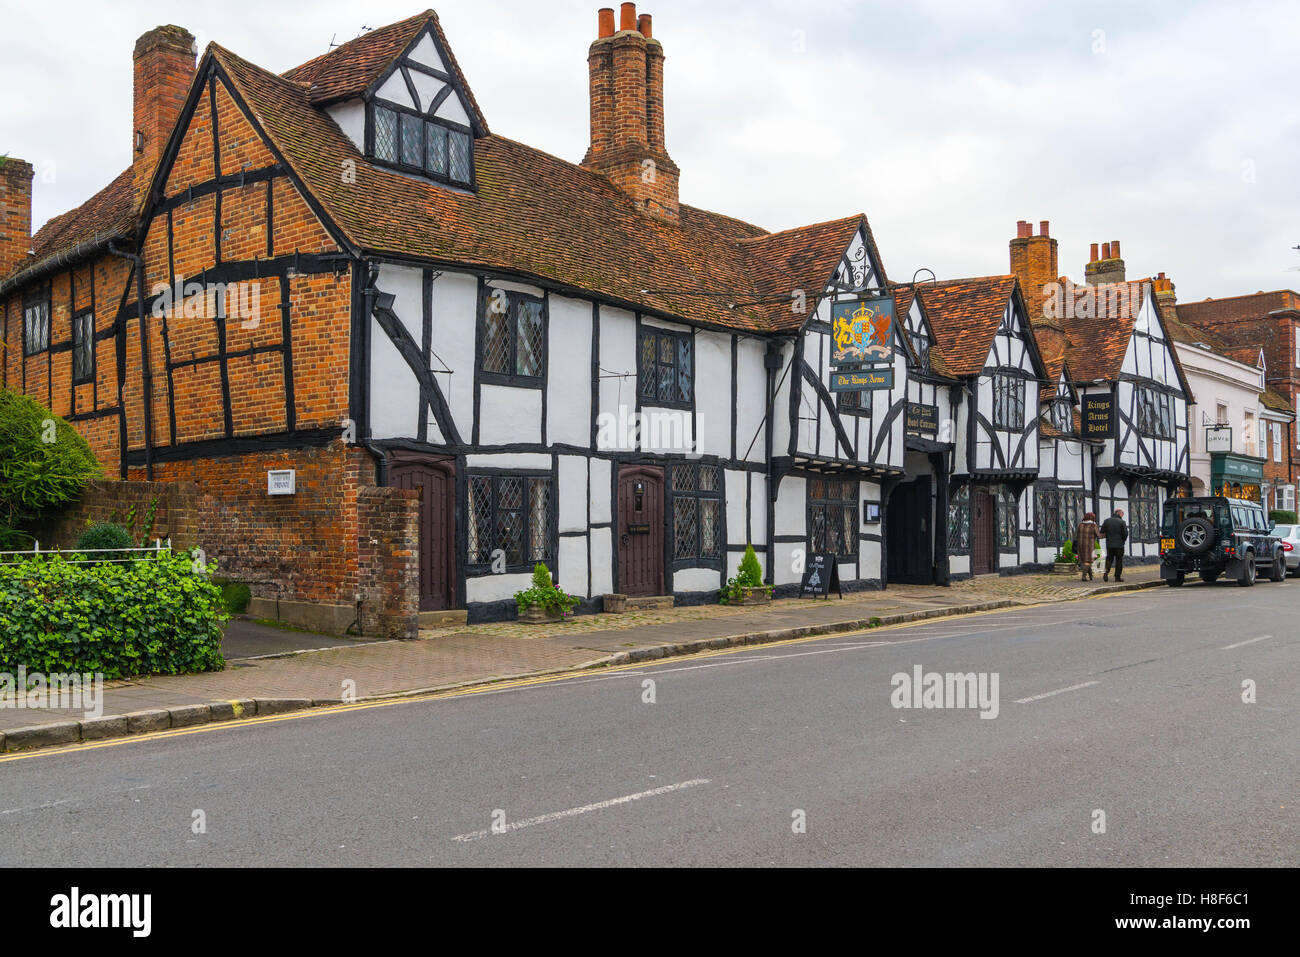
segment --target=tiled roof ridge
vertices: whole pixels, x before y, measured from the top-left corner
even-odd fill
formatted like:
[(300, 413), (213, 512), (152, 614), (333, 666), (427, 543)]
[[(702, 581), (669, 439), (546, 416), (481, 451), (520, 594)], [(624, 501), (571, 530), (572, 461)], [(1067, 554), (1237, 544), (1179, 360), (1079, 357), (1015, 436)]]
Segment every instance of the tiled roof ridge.
[(363, 41), (371, 43), (375, 37), (386, 36), (397, 33), (416, 24), (437, 19), (437, 13), (431, 9), (426, 9), (420, 13), (362, 33), (343, 43), (284, 72), (283, 77), (293, 79), (293, 74), (311, 73), (315, 67), (319, 67), (328, 59), (338, 54), (352, 52), (359, 48)]

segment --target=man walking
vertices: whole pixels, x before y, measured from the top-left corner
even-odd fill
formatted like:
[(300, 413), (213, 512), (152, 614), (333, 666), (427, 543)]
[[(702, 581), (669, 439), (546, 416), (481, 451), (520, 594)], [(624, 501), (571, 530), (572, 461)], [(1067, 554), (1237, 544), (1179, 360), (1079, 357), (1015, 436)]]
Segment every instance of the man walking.
[(1116, 509), (1113, 515), (1101, 524), (1100, 530), (1106, 541), (1107, 556), (1103, 580), (1108, 582), (1110, 570), (1113, 564), (1115, 568), (1116, 582), (1122, 582), (1124, 547), (1128, 537), (1128, 527), (1124, 520), (1124, 510)]
[(1075, 530), (1074, 539), (1074, 546), (1076, 553), (1077, 561), (1081, 571), (1081, 581), (1088, 581), (1093, 580), (1093, 561), (1095, 546), (1101, 536), (1094, 512), (1087, 512)]

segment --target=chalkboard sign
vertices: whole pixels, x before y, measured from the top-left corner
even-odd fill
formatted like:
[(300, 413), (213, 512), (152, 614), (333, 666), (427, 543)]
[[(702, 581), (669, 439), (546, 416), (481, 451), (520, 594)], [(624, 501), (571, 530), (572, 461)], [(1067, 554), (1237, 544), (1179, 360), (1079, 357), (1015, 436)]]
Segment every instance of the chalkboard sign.
[(832, 588), (843, 599), (835, 556), (827, 553), (813, 553), (808, 559), (806, 568), (801, 582), (799, 597), (821, 597), (829, 599), (829, 595)]

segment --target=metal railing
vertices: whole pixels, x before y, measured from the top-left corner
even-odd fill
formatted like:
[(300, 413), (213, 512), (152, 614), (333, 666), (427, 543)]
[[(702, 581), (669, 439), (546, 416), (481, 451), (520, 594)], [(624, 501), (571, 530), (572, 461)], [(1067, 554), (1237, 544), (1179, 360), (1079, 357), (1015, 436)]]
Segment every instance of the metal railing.
[[(34, 541), (32, 549), (17, 551), (0, 551), (0, 563), (19, 561), (28, 558), (59, 556), (71, 564), (90, 563), (126, 563), (142, 560), (157, 559), (162, 553), (171, 553), (171, 538), (164, 541), (157, 539), (152, 547), (114, 549), (98, 548), (42, 549), (38, 541)], [(112, 554), (119, 557), (100, 557)]]

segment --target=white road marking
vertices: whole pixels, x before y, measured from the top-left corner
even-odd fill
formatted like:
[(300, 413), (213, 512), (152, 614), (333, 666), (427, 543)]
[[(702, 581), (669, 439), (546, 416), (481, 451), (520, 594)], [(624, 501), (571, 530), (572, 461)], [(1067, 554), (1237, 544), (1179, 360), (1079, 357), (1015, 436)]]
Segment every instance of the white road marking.
[(1271, 635), (1258, 636), (1258, 637), (1225, 646), (1221, 650), (1225, 651), (1234, 649), (1260, 641), (1268, 639), (1272, 637)]
[(490, 836), (579, 815), (647, 798), (711, 783), (710, 779), (695, 779), (678, 783), (558, 812), (504, 824), (501, 831), (483, 830), (455, 836), (451, 840), (459, 842), (470, 842)]
[(1087, 682), (1048, 692), (1022, 699), (1016, 699), (1014, 703), (1021, 704), (1025, 704), (1041, 700), (1064, 693), (1081, 689), (1100, 684), (1099, 680)]

